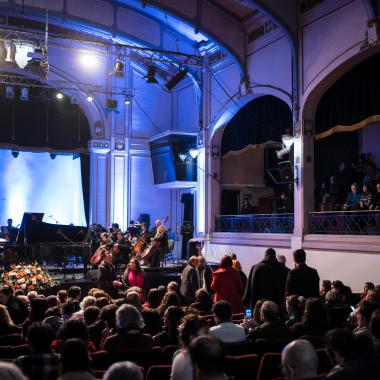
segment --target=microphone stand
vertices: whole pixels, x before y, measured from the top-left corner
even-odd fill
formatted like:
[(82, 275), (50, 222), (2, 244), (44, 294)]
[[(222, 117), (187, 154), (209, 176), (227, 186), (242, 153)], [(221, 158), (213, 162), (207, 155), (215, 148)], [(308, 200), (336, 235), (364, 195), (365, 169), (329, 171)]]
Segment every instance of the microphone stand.
[[(73, 247), (77, 246), (78, 245), (69, 238), (60, 230), (58, 230), (57, 233), (59, 236), (63, 237), (63, 239), (70, 243)], [(72, 279), (75, 280), (75, 276), (74, 265), (73, 263), (72, 270)], [(64, 273), (63, 279), (66, 281), (66, 275), (65, 270)], [(64, 262), (64, 269), (65, 269), (66, 266)]]

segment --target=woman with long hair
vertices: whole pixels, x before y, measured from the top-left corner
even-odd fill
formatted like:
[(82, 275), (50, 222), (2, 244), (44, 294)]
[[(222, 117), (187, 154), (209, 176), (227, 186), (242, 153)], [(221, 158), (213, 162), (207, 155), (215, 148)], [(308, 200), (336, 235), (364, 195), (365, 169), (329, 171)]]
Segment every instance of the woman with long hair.
[(162, 318), (163, 317), (167, 309), (171, 306), (181, 306), (181, 302), (176, 292), (167, 292), (164, 297), (160, 305), (157, 309), (157, 310)]
[(142, 289), (143, 288), (144, 280), (144, 272), (140, 265), (139, 261), (135, 258), (131, 258), (128, 264), (127, 268), (124, 273), (123, 280), (124, 284), (129, 287), (137, 286), (138, 287)]
[(7, 307), (1, 304), (0, 305), (0, 336), (8, 335), (9, 334), (18, 333), (21, 331), (21, 327), (15, 325), (12, 320), (8, 311)]

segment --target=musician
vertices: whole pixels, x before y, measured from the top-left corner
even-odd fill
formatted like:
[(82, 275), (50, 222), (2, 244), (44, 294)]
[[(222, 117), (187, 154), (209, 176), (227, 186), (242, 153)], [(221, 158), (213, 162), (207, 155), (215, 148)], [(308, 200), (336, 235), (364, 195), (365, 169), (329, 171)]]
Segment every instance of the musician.
[(112, 253), (106, 253), (101, 264), (98, 268), (98, 277), (97, 275), (98, 283), (98, 288), (106, 292), (113, 298), (117, 298), (118, 294), (117, 291), (117, 287), (120, 283), (117, 279), (116, 269), (112, 263), (113, 257)]
[(138, 228), (136, 226), (134, 221), (132, 219), (129, 224), (128, 228), (126, 232), (130, 235), (131, 239), (132, 239), (138, 235)]
[(155, 225), (149, 230), (151, 231), (149, 231), (152, 238), (156, 236), (158, 227), (162, 224), (160, 220), (158, 218), (155, 222)]
[(113, 246), (113, 248), (112, 252), (114, 256), (114, 261), (112, 262), (116, 265), (123, 264), (127, 264), (130, 255), (131, 249), (131, 244), (129, 240), (125, 237), (123, 233), (119, 230), (117, 233), (117, 239)]
[(156, 234), (154, 238), (151, 238), (151, 242), (153, 243), (155, 242), (160, 244), (153, 254), (149, 257), (148, 262), (151, 267), (159, 267), (160, 265), (160, 261), (163, 255), (168, 248), (168, 235), (166, 229), (164, 225), (160, 224), (157, 228), (157, 230)]
[(118, 232), (122, 232), (119, 227), (119, 224), (117, 223), (113, 223), (110, 229), (110, 239), (114, 242), (116, 242), (117, 238), (117, 234)]

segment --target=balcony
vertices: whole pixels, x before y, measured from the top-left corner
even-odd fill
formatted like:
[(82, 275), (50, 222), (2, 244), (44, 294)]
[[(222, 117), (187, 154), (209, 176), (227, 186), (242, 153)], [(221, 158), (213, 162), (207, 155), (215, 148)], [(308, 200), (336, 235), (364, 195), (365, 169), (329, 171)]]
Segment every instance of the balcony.
[(285, 213), (283, 214), (262, 214), (240, 215), (217, 215), (215, 221), (215, 232), (228, 232), (251, 233), (292, 233), (294, 225), (294, 213)]
[(343, 211), (321, 212), (309, 212), (310, 233), (315, 234), (342, 235), (380, 235), (380, 210), (374, 211)]

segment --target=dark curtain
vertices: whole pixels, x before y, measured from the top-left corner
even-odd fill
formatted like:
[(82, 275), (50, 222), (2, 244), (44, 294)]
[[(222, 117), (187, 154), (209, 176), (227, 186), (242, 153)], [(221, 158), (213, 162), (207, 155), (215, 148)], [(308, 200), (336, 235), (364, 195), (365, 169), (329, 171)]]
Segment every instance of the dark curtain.
[(288, 129), (292, 132), (292, 114), (290, 109), (286, 103), (276, 97), (267, 95), (269, 96), (263, 96), (253, 100), (241, 109), (231, 120), (225, 129), (223, 133), (221, 148), (222, 156), (230, 151), (238, 151), (250, 144), (260, 144), (270, 140), (281, 142), (281, 137)]
[(89, 155), (83, 154), (80, 155), (81, 164), (81, 168), (82, 188), (84, 204), (85, 214), (87, 225), (89, 224), (89, 204), (90, 182), (90, 159)]
[(352, 69), (330, 87), (321, 99), (316, 110), (315, 122), (316, 134), (323, 132), (337, 125), (353, 125), (373, 115), (380, 115), (380, 75), (379, 71), (380, 65), (380, 52), (359, 64)]
[(183, 221), (183, 225), (186, 222), (190, 222), (193, 226), (193, 217), (194, 211), (193, 213), (194, 199), (193, 194), (189, 193), (182, 194), (181, 201), (184, 205)]

